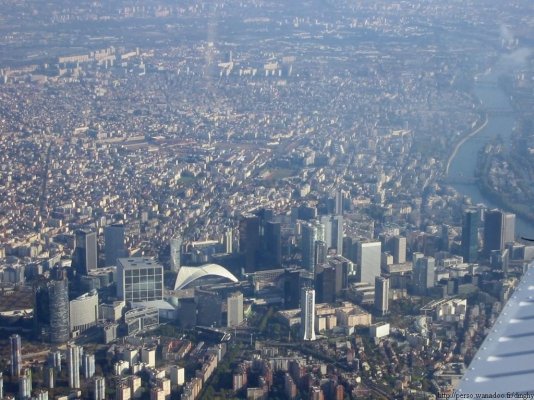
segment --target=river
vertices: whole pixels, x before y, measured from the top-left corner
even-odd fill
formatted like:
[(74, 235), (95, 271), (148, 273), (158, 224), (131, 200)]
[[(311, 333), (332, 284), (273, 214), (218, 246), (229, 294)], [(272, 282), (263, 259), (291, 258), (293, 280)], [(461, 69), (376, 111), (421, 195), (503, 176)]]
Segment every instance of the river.
[[(478, 76), (475, 85), (474, 92), (480, 101), (483, 108), (490, 111), (495, 110), (503, 111), (503, 113), (488, 113), (488, 120), (486, 125), (461, 145), (451, 161), (447, 177), (452, 182), (452, 186), (460, 193), (471, 198), (473, 204), (483, 203), (490, 208), (503, 208), (498, 206), (482, 194), (474, 180), (478, 153), (486, 144), (494, 139), (499, 135), (508, 143), (513, 131), (515, 121), (513, 115), (506, 113), (513, 111), (509, 98), (498, 85), (498, 77), (505, 73), (511, 73), (514, 67), (517, 67), (518, 60), (509, 55), (501, 57), (492, 70)], [(516, 236), (523, 236), (534, 237), (534, 224), (524, 219), (516, 217)], [(465, 181), (464, 184), (458, 181)]]

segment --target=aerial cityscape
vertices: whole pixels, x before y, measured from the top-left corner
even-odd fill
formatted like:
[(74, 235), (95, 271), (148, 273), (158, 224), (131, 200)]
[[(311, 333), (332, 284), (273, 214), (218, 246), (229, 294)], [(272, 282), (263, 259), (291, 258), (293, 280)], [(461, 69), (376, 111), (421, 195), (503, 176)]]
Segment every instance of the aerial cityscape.
[(398, 2), (387, 0), (90, 0), (0, 0), (0, 367), (0, 399), (152, 399), (287, 399), (342, 400), (349, 399), (534, 398), (532, 359), (534, 328), (534, 207), (534, 8), (530, 0), (407, 0)]

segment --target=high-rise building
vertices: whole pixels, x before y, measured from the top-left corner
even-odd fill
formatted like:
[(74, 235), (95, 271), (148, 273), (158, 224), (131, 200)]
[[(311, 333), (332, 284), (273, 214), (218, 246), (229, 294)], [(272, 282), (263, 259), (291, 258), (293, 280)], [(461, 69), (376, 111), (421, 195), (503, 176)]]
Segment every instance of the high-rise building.
[(118, 277), (117, 286), (117, 294), (120, 299), (128, 302), (145, 302), (163, 299), (163, 267), (154, 260), (150, 258), (143, 257), (119, 258), (117, 264), (117, 273)]
[(476, 262), (478, 257), (478, 230), (480, 222), (479, 211), (471, 209), (472, 210), (466, 210), (463, 216), (462, 233), (461, 243), (462, 255), (465, 262), (472, 263)]
[(314, 258), (315, 256), (314, 265), (320, 265), (326, 263), (327, 256), (327, 252), (328, 253), (326, 244), (324, 241), (317, 240), (315, 243)]
[(389, 278), (379, 276), (375, 278), (375, 296), (374, 305), (377, 312), (381, 315), (386, 315), (389, 310)]
[(58, 349), (57, 351), (52, 351), (48, 353), (47, 358), (47, 366), (54, 369), (55, 371), (60, 372), (61, 372), (61, 359), (62, 361), (61, 353)]
[(505, 276), (507, 276), (509, 271), (509, 261), (510, 255), (508, 249), (501, 250), (503, 251), (498, 250), (494, 250), (490, 253), (490, 257), (489, 259), (490, 263), (490, 267), (499, 269), (504, 272)]
[(79, 346), (71, 344), (67, 345), (67, 364), (69, 376), (69, 388), (80, 388), (80, 351)]
[(292, 209), (292, 214), (291, 216), (292, 222), (296, 222), (296, 220), (303, 220), (308, 221), (317, 218), (317, 208), (314, 206), (307, 205), (302, 203), (299, 207)]
[(301, 231), (302, 237), (301, 241), (302, 261), (302, 267), (309, 271), (313, 273), (315, 264), (315, 243), (317, 239), (317, 231), (316, 227), (309, 223), (305, 223), (301, 225)]
[(99, 317), (98, 293), (95, 289), (90, 292), (86, 293), (71, 301), (70, 302), (70, 328), (71, 332), (77, 331), (81, 333), (93, 326), (97, 324)]
[(412, 265), (415, 266), (418, 260), (424, 257), (424, 254), (419, 252), (416, 252), (412, 253)]
[(283, 289), (284, 293), (284, 305), (285, 309), (294, 309), (299, 307), (300, 297), (301, 273), (302, 270), (286, 270), (284, 273), (284, 277), (283, 279), (284, 285)]
[(316, 339), (315, 330), (315, 290), (307, 288), (303, 288), (301, 292), (301, 300), (300, 304), (301, 310), (301, 336), (303, 340), (312, 341)]
[(138, 399), (142, 397), (143, 392), (142, 383), (141, 377), (136, 375), (131, 375), (128, 379), (128, 383), (131, 391), (131, 395), (134, 399)]
[(70, 334), (69, 311), (68, 284), (68, 280), (64, 277), (63, 279), (50, 281), (48, 285), (50, 325), (50, 343), (64, 343), (69, 340)]
[(10, 337), (11, 353), (11, 376), (19, 376), (22, 368), (22, 355), (21, 351), (22, 349), (20, 336), (17, 334), (15, 334)]
[(337, 254), (342, 255), (343, 251), (343, 219), (342, 215), (330, 215), (321, 217), (321, 223), (324, 227), (325, 233), (325, 241), (328, 249), (335, 249)]
[(343, 215), (334, 215), (331, 220), (331, 225), (332, 229), (330, 234), (332, 242), (330, 247), (336, 249), (336, 254), (342, 256), (343, 254), (344, 235), (343, 220)]
[(357, 251), (357, 260), (360, 282), (365, 282), (372, 284), (377, 276), (380, 276), (381, 272), (381, 245), (380, 241), (368, 240), (361, 240), (356, 243), (358, 244)]
[(227, 326), (230, 327), (238, 326), (242, 323), (243, 319), (243, 294), (239, 292), (232, 293), (227, 299)]
[(68, 281), (64, 274), (58, 273), (52, 273), (53, 279), (48, 281), (42, 280), (35, 284), (34, 289), (34, 313), (33, 318), (35, 333), (43, 340), (50, 341), (51, 343), (60, 344), (68, 341), (70, 336), (69, 314)]
[(316, 265), (316, 272), (315, 287), (316, 291), (317, 301), (321, 303), (334, 303), (336, 300), (336, 274), (335, 267), (331, 266), (327, 264), (326, 265)]
[(154, 387), (150, 389), (150, 400), (164, 400), (166, 396), (164, 391), (162, 388)]
[(185, 368), (177, 365), (172, 365), (170, 371), (170, 375), (171, 383), (174, 385), (183, 385), (185, 382)]
[(340, 215), (342, 215), (344, 211), (344, 207), (345, 193), (343, 190), (339, 190), (336, 192), (335, 201), (335, 208), (334, 213)]
[(227, 229), (224, 233), (223, 242), (224, 248), (226, 253), (230, 254), (233, 253), (234, 248), (233, 243), (233, 233), (232, 229)]
[(106, 266), (116, 266), (116, 262), (118, 258), (122, 258), (127, 257), (127, 252), (125, 242), (125, 228), (124, 224), (113, 224), (104, 228), (104, 241), (105, 263)]
[(141, 361), (146, 364), (150, 367), (155, 367), (156, 363), (156, 347), (148, 346), (147, 347), (143, 347), (141, 350)]
[(48, 366), (54, 368), (57, 372), (61, 372), (61, 359), (62, 361), (61, 353), (58, 349), (57, 351), (52, 351), (48, 353), (47, 358), (47, 362)]
[(503, 243), (504, 241), (503, 248), (506, 243), (514, 242), (515, 238), (515, 225), (516, 215), (512, 213), (504, 212), (506, 213), (503, 213), (504, 224), (503, 233)]
[(342, 256), (354, 262), (356, 262), (356, 255), (354, 251), (353, 240), (353, 238), (349, 236), (344, 236), (343, 239), (343, 247)]
[(341, 256), (332, 256), (334, 257), (329, 257), (326, 264), (318, 265), (316, 268), (316, 282), (315, 280), (316, 295), (319, 302), (333, 303), (338, 299), (343, 289), (346, 289), (348, 285), (348, 275), (351, 263), (349, 260)]
[(188, 329), (194, 328), (197, 324), (197, 307), (195, 298), (184, 298), (179, 300), (179, 306), (177, 310), (177, 317), (182, 327)]
[(82, 357), (82, 367), (83, 375), (85, 379), (89, 379), (93, 377), (95, 373), (95, 358), (94, 354), (84, 353)]
[(4, 373), (0, 372), (0, 399), (3, 399), (4, 397), (4, 393), (3, 389), (4, 385), (3, 378), (3, 374)]
[(487, 257), (494, 250), (500, 250), (502, 245), (504, 245), (503, 228), (504, 221), (502, 212), (499, 210), (489, 210), (484, 213), (484, 240), (483, 247), (484, 253)]
[(53, 389), (55, 386), (55, 377), (56, 373), (54, 368), (50, 366), (47, 366), (44, 370), (44, 378), (45, 384), (49, 389)]
[(27, 368), (22, 370), (21, 369), (21, 373), (19, 377), (19, 399), (24, 400), (28, 400), (31, 398), (32, 384), (32, 378), (31, 369)]
[(314, 219), (313, 221), (303, 222), (301, 226), (301, 233), (302, 237), (301, 241), (302, 261), (302, 265), (308, 272), (314, 273), (316, 263), (315, 250), (316, 249), (315, 245), (316, 241), (324, 241), (325, 232), (324, 231), (324, 226)]
[(352, 268), (352, 262), (348, 259), (339, 255), (328, 258), (328, 264), (335, 268), (335, 287), (336, 297), (339, 296), (342, 290), (348, 288), (348, 276)]
[(432, 257), (419, 257), (414, 261), (413, 272), (413, 284), (415, 293), (419, 295), (425, 295), (429, 289), (434, 286), (435, 272), (435, 259)]
[(100, 376), (94, 378), (94, 384), (93, 388), (94, 396), (94, 400), (105, 400), (105, 378)]
[(441, 235), (440, 242), (441, 242), (440, 246), (440, 250), (445, 251), (450, 251), (451, 237), (453, 235), (451, 226), (447, 225), (448, 224), (443, 224), (441, 228)]
[[(282, 248), (281, 223), (274, 221), (274, 214), (272, 210), (263, 208), (258, 210), (253, 214), (246, 214), (241, 217), (239, 224), (239, 248), (244, 260), (246, 274), (261, 270), (279, 268), (282, 263)], [(230, 247), (226, 251), (231, 253), (231, 237), (226, 238), (225, 235), (224, 240)]]
[(170, 263), (172, 271), (176, 272), (180, 269), (181, 263), (181, 255), (182, 239), (180, 236), (176, 236), (170, 240)]
[(119, 400), (129, 400), (132, 398), (131, 395), (131, 389), (129, 385), (125, 382), (121, 380), (117, 380), (116, 389), (116, 399)]
[(260, 220), (258, 216), (252, 215), (243, 215), (239, 223), (239, 242), (240, 252), (244, 254), (245, 266), (245, 272), (249, 273), (254, 272), (257, 270), (258, 255), (260, 250)]
[(263, 256), (269, 268), (279, 268), (282, 264), (282, 250), (281, 227), (280, 223), (271, 221), (267, 221), (264, 225), (264, 232), (263, 239), (265, 251)]
[(204, 290), (195, 290), (195, 296), (197, 307), (197, 324), (203, 326), (211, 326), (216, 327), (221, 325), (222, 315), (222, 302), (219, 295), (215, 292)]
[(75, 247), (73, 255), (72, 264), (78, 275), (87, 275), (89, 271), (93, 270), (97, 268), (97, 233), (87, 229), (82, 229), (75, 232)]
[(487, 257), (494, 250), (503, 250), (506, 243), (514, 241), (515, 233), (515, 214), (510, 213), (506, 213), (500, 210), (495, 209), (485, 212), (484, 231), (484, 253)]
[(392, 238), (392, 242), (393, 262), (395, 264), (402, 264), (406, 262), (406, 237), (398, 236), (396, 236)]

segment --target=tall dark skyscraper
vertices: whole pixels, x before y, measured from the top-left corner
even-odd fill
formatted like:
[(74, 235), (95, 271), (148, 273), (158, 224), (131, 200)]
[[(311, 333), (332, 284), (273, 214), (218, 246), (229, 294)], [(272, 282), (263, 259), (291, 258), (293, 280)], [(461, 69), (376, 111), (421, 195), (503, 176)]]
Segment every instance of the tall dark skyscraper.
[(205, 326), (221, 326), (222, 320), (222, 300), (217, 293), (205, 290), (195, 290), (195, 296), (197, 307), (197, 324)]
[(345, 195), (344, 191), (340, 190), (336, 192), (335, 201), (335, 214), (337, 214), (342, 215), (344, 210), (344, 205)]
[(298, 308), (300, 299), (301, 275), (301, 270), (286, 270), (284, 273), (284, 307), (287, 309), (291, 309)]
[(250, 273), (256, 271), (258, 255), (260, 248), (260, 221), (259, 217), (252, 215), (244, 215), (241, 219), (239, 225), (239, 244), (241, 253), (243, 253), (245, 261), (245, 272)]
[(239, 244), (240, 252), (244, 259), (246, 273), (268, 269), (279, 268), (282, 264), (282, 227), (280, 222), (274, 221), (274, 215), (272, 210), (268, 209), (259, 209), (254, 214), (242, 215), (239, 225)]
[(77, 230), (75, 237), (75, 248), (72, 262), (73, 266), (76, 270), (77, 274), (82, 275), (87, 275), (88, 272), (97, 268), (97, 238), (96, 233), (85, 229)]
[(324, 266), (317, 266), (315, 285), (317, 300), (320, 303), (334, 303), (336, 300), (336, 272), (335, 267), (328, 265)]
[(515, 214), (510, 213), (506, 213), (500, 210), (495, 209), (485, 212), (484, 231), (484, 247), (483, 247), (485, 256), (489, 256), (493, 250), (503, 250), (506, 243), (513, 242), (515, 235)]
[(316, 266), (316, 280), (315, 285), (317, 298), (319, 302), (326, 302), (331, 303), (336, 301), (341, 294), (342, 290), (348, 288), (348, 274), (350, 261), (342, 256), (335, 256), (333, 257), (329, 257), (326, 264)]
[(353, 241), (352, 237), (348, 236), (344, 236), (343, 239), (343, 243), (342, 256), (353, 261), (355, 261), (355, 255), (353, 251), (354, 247), (353, 246)]
[(119, 258), (127, 257), (127, 252), (125, 246), (125, 228), (124, 224), (113, 224), (104, 228), (104, 236), (105, 244), (104, 248), (105, 256), (105, 266), (116, 266), (116, 260)]
[(461, 244), (462, 254), (465, 262), (472, 263), (476, 262), (478, 257), (478, 230), (480, 223), (479, 213), (478, 210), (466, 210), (463, 217), (462, 234)]
[(21, 342), (21, 337), (17, 334), (13, 334), (15, 335), (10, 336), (11, 360), (11, 375), (15, 377), (19, 376), (21, 371), (22, 365)]
[(266, 266), (269, 268), (279, 268), (282, 264), (282, 249), (281, 228), (281, 224), (276, 222), (269, 221), (264, 224), (264, 233), (263, 238), (265, 257)]
[(70, 338), (69, 325), (69, 309), (68, 286), (68, 280), (63, 277), (57, 277), (60, 279), (55, 279), (45, 282), (38, 283), (35, 287), (34, 326), (39, 335), (45, 340), (59, 344), (67, 342)]

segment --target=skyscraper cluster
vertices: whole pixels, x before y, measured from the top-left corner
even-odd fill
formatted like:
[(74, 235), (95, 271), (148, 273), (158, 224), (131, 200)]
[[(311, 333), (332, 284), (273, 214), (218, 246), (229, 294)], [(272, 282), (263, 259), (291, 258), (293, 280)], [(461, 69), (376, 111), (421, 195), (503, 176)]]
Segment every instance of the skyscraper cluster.
[[(507, 245), (514, 242), (515, 236), (515, 214), (502, 211), (497, 209), (487, 210), (476, 208), (466, 209), (463, 216), (461, 246), (462, 255), (465, 261), (470, 263), (477, 262), (481, 256), (487, 259), (494, 254), (501, 256)], [(480, 236), (479, 234), (481, 229), (483, 230), (482, 241), (482, 246), (480, 246)]]

